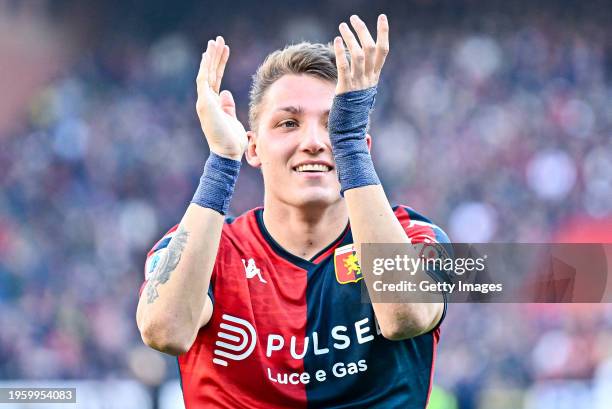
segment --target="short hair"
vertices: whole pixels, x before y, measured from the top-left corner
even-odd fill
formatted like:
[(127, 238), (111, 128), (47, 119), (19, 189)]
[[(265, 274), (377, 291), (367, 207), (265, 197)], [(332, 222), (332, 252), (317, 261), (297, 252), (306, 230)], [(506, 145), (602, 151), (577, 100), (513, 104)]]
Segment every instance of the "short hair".
[(335, 55), (332, 44), (325, 44), (305, 42), (289, 45), (282, 49), (269, 54), (253, 76), (253, 82), (250, 90), (249, 113), (249, 121), (251, 129), (255, 129), (259, 114), (259, 108), (267, 90), (272, 84), (283, 76), (289, 74), (305, 74), (336, 83), (338, 78)]

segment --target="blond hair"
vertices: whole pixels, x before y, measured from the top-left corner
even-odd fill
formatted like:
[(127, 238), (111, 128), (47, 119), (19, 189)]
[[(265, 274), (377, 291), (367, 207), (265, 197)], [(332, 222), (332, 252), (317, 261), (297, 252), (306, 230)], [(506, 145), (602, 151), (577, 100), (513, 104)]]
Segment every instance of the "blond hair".
[(249, 114), (249, 121), (251, 128), (255, 130), (259, 113), (259, 108), (267, 90), (272, 84), (283, 76), (289, 74), (305, 74), (336, 83), (338, 77), (334, 50), (332, 44), (315, 44), (307, 42), (303, 42), (287, 46), (283, 49), (269, 54), (253, 76), (253, 81), (250, 91)]

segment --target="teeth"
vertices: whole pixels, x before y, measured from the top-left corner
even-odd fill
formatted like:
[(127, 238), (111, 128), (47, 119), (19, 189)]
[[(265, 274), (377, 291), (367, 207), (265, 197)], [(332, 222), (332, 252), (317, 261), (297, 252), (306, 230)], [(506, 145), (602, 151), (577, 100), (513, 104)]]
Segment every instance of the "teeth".
[(326, 172), (330, 170), (331, 169), (327, 166), (322, 164), (304, 164), (304, 165), (297, 166), (296, 171), (301, 172)]

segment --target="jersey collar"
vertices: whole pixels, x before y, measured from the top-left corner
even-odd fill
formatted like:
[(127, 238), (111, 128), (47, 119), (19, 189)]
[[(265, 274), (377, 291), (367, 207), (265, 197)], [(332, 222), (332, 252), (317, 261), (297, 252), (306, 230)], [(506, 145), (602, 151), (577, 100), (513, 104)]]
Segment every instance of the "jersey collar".
[(276, 254), (293, 264), (294, 264), (303, 269), (308, 270), (323, 261), (333, 253), (333, 250), (341, 244), (349, 232), (350, 228), (349, 222), (340, 235), (336, 239), (326, 246), (311, 258), (309, 259), (305, 259), (291, 253), (285, 249), (271, 236), (264, 223), (263, 216), (263, 208), (258, 208), (254, 210), (257, 225), (262, 235), (265, 240)]

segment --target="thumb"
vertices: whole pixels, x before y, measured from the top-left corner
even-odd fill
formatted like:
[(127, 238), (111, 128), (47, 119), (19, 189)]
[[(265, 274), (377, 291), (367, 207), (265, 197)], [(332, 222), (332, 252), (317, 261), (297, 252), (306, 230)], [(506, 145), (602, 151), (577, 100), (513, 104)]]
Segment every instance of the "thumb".
[(223, 90), (220, 94), (220, 101), (222, 110), (226, 113), (230, 115), (235, 118), (236, 116), (236, 108), (234, 100), (231, 92), (227, 90)]

